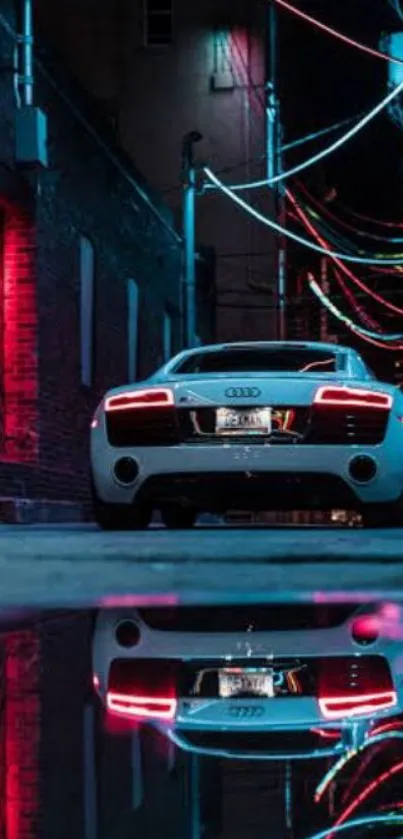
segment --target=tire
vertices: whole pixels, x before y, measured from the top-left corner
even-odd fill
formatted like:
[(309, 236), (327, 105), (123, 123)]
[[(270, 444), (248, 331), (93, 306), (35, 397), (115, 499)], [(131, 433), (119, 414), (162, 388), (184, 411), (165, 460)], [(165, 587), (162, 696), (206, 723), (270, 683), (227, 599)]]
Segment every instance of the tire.
[(182, 530), (191, 529), (194, 525), (196, 521), (198, 513), (193, 507), (186, 507), (176, 503), (175, 504), (164, 506), (161, 510), (161, 519), (166, 528), (176, 530)]
[(152, 517), (152, 508), (138, 504), (124, 505), (105, 503), (99, 498), (93, 485), (92, 486), (92, 500), (93, 512), (95, 521), (102, 530), (109, 531), (130, 531), (147, 529)]
[(403, 494), (399, 499), (393, 502), (366, 505), (361, 512), (362, 516), (362, 523), (364, 528), (372, 529), (391, 528), (403, 528)]

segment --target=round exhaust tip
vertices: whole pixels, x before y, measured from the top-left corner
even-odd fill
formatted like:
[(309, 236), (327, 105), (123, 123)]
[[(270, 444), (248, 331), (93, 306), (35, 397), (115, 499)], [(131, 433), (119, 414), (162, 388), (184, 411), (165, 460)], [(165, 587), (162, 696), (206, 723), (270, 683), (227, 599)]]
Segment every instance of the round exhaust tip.
[(372, 645), (379, 639), (380, 633), (380, 625), (379, 618), (374, 615), (364, 615), (355, 619), (352, 624), (351, 629), (352, 637), (356, 644), (364, 647)]
[(139, 467), (136, 461), (130, 457), (124, 457), (117, 460), (114, 466), (114, 476), (119, 483), (123, 485), (128, 486), (134, 483), (139, 473)]
[(118, 624), (115, 631), (115, 635), (118, 645), (124, 648), (131, 648), (137, 645), (140, 639), (140, 630), (136, 622), (131, 620), (124, 620)]
[(358, 483), (368, 483), (375, 478), (377, 471), (377, 465), (375, 460), (371, 457), (367, 455), (358, 455), (351, 460), (349, 466), (349, 474), (354, 481)]

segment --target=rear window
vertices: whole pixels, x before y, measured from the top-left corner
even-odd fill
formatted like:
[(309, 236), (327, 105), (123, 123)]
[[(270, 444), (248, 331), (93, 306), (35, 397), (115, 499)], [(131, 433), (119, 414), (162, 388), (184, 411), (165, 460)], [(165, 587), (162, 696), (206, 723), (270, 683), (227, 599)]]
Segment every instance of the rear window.
[(233, 349), (195, 353), (185, 360), (181, 362), (174, 371), (179, 374), (186, 374), (256, 372), (290, 372), (325, 373), (334, 372), (343, 368), (343, 364), (338, 363), (336, 354), (322, 350), (314, 350), (302, 348), (291, 348), (289, 349)]

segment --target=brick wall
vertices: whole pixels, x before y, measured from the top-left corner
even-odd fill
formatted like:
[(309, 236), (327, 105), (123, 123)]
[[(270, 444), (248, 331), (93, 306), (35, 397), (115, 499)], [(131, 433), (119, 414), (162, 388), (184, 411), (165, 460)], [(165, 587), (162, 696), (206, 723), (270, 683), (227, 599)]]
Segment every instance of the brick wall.
[(5, 639), (4, 690), (5, 694), (3, 735), (4, 739), (2, 772), (6, 771), (5, 796), (6, 801), (5, 812), (6, 832), (5, 839), (37, 839), (40, 829), (40, 820), (41, 812), (39, 794), (39, 745), (41, 716), (39, 679), (40, 663), (40, 644), (38, 634), (34, 631), (28, 630), (9, 634)]
[(4, 434), (2, 458), (24, 463), (35, 463), (38, 456), (38, 429), (37, 425), (38, 395), (37, 334), (37, 308), (35, 274), (35, 232), (33, 220), (16, 208), (8, 207), (4, 212), (3, 243), (3, 273), (1, 289), (2, 300), (3, 360), (3, 388)]
[[(133, 734), (128, 731), (109, 730), (92, 688), (91, 651), (93, 616), (89, 611), (43, 616), (34, 628), (25, 628), (3, 634), (0, 649), (1, 674), (0, 683), (0, 789), (4, 796), (0, 800), (0, 838), (5, 839), (85, 839), (90, 836), (120, 839), (162, 835), (167, 839), (187, 839), (186, 804), (186, 755), (178, 754), (174, 768), (170, 764), (167, 740), (147, 730), (141, 737), (139, 759), (133, 760)], [(94, 743), (86, 743), (85, 712), (88, 707), (94, 710)], [(95, 796), (91, 803), (91, 781), (88, 757), (92, 765)], [(92, 831), (86, 832), (89, 810), (93, 816)]]
[[(140, 304), (138, 346), (139, 378), (146, 376), (163, 362), (163, 318), (167, 307), (173, 316), (173, 352), (181, 349), (180, 320), (181, 247), (168, 210), (129, 160), (114, 147), (114, 137), (90, 100), (46, 47), (37, 45), (35, 100), (49, 118), (49, 167), (43, 170), (17, 171), (13, 161), (15, 104), (12, 73), (0, 77), (0, 164), (5, 163), (11, 184), (4, 220), (2, 289), (4, 346), (3, 371), (3, 444), (0, 494), (88, 502), (88, 432), (90, 417), (106, 388), (127, 381), (127, 283), (130, 278), (138, 283)], [(90, 239), (95, 253), (94, 378), (90, 388), (80, 384), (80, 297), (79, 248), (82, 235)], [(2, 64), (11, 61), (13, 43), (9, 33), (4, 31), (0, 18), (0, 57)], [(23, 182), (29, 201), (19, 201), (18, 190)], [(9, 0), (0, 0), (0, 10), (3, 14)], [(4, 198), (0, 176), (0, 199)], [(32, 206), (31, 216), (27, 212), (27, 204)]]

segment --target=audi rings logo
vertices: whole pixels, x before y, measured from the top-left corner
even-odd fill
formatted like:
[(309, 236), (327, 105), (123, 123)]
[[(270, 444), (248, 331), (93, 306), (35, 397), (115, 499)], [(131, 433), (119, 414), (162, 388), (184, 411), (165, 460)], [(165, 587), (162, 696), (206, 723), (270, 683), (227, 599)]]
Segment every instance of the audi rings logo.
[(264, 707), (260, 706), (252, 706), (244, 705), (242, 706), (233, 706), (228, 709), (227, 712), (230, 716), (235, 717), (239, 719), (258, 718), (263, 716), (265, 712)]
[(258, 398), (261, 394), (261, 390), (256, 387), (230, 387), (225, 392), (226, 397), (230, 398), (245, 399)]

